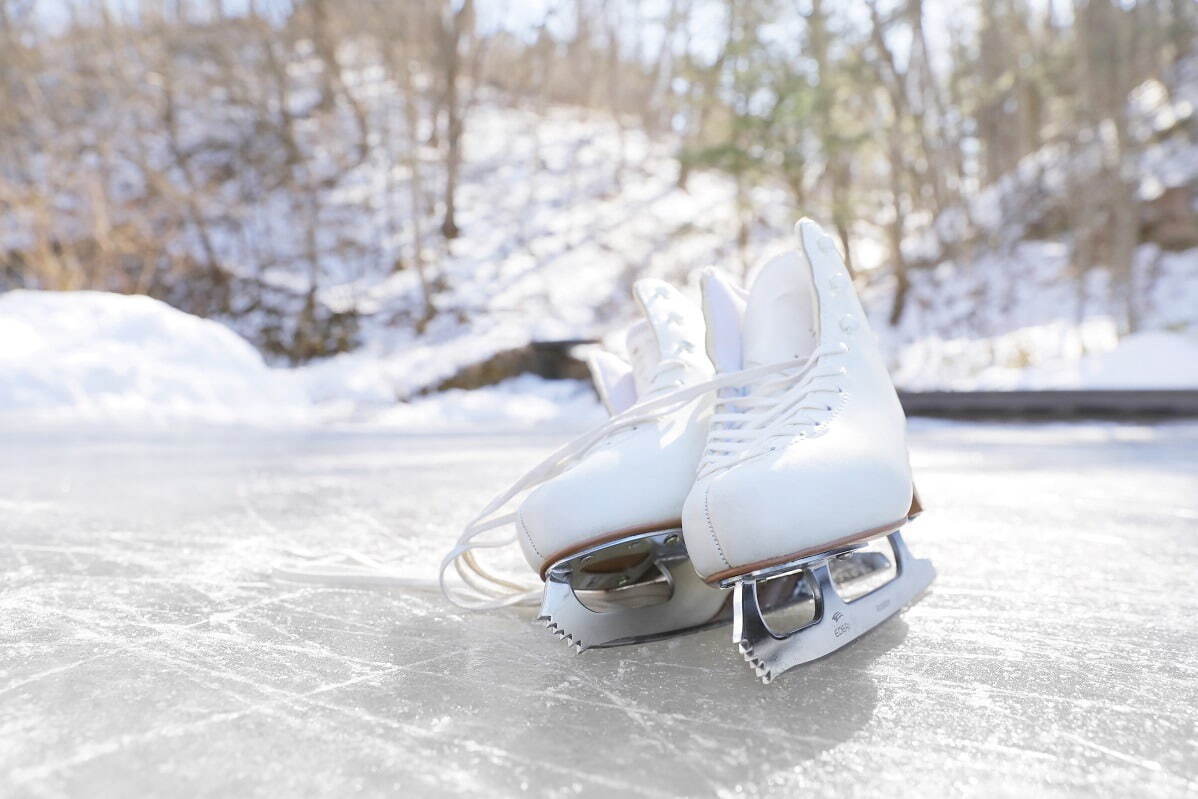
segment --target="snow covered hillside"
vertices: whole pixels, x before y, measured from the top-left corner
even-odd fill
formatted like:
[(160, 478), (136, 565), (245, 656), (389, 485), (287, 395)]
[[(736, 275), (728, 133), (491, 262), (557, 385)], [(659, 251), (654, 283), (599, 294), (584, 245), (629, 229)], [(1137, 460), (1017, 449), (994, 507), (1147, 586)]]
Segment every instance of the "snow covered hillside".
[[(763, 257), (793, 244), (791, 226), (800, 213), (782, 187), (763, 185), (753, 191), (748, 239), (741, 249), (735, 187), (730, 178), (714, 173), (693, 173), (687, 191), (677, 188), (677, 142), (619, 126), (607, 116), (559, 107), (540, 115), (495, 104), (478, 107), (465, 137), (466, 163), (458, 217), (463, 236), (440, 247), (438, 306), (444, 310), (423, 333), (387, 322), (402, 308), (414, 306), (420, 288), (414, 270), (392, 273), (366, 270), (323, 291), (326, 302), (364, 311), (362, 348), (309, 365), (317, 400), (349, 396), (367, 405), (383, 405), (432, 387), (464, 367), (535, 340), (603, 337), (628, 323), (634, 310), (628, 292), (636, 276), (658, 276), (693, 288), (693, 272), (712, 263), (741, 278)], [(1067, 200), (1067, 184), (1052, 166), (1052, 148), (1027, 160), (1019, 174), (980, 195), (969, 212), (980, 224), (996, 226), (989, 244), (973, 248), (967, 261), (931, 252), (928, 237), (910, 241), (912, 259), (931, 258), (936, 267), (913, 269), (906, 311), (896, 328), (886, 323), (895, 287), (876, 255), (884, 251), (877, 229), (864, 224), (855, 229), (861, 289), (900, 386), (910, 389), (1198, 386), (1191, 370), (1176, 361), (1198, 348), (1198, 248), (1165, 250), (1153, 243), (1139, 246), (1135, 279), (1141, 295), (1139, 339), (1120, 345), (1118, 330), (1122, 299), (1105, 269), (1091, 268), (1080, 285), (1072, 270), (1064, 237), (1035, 239), (1036, 216)], [(1140, 169), (1144, 198), (1198, 181), (1198, 143), (1173, 135), (1148, 150)], [(1147, 104), (1148, 86), (1140, 92), (1144, 125), (1192, 120), (1194, 109), (1182, 92), (1168, 108)], [(998, 228), (1013, 207), (1020, 223)], [(1020, 203), (1030, 192), (1038, 203)]]
[[(407, 200), (406, 179), (367, 160), (350, 171), (328, 198), (320, 235), (334, 228), (349, 257), (323, 260), (321, 306), (357, 315), (359, 347), (294, 369), (270, 368), (249, 343), (220, 324), (195, 318), (148, 298), (92, 293), (11, 292), (0, 296), (0, 411), (8, 418), (179, 421), (291, 424), (352, 420), (412, 429), (580, 427), (599, 418), (594, 398), (579, 383), (554, 384), (526, 375), (472, 392), (421, 395), (464, 368), (537, 340), (612, 337), (635, 313), (629, 290), (637, 276), (660, 276), (695, 292), (693, 275), (712, 263), (739, 277), (757, 260), (792, 244), (791, 226), (801, 210), (790, 207), (787, 191), (766, 184), (752, 191), (747, 240), (738, 241), (741, 219), (731, 178), (695, 171), (686, 190), (677, 187), (676, 141), (623, 127), (604, 115), (561, 107), (537, 114), (483, 99), (466, 130), (458, 212), (462, 236), (446, 243), (430, 225), (424, 245), (436, 251), (437, 314), (422, 331), (409, 318), (422, 292), (416, 269), (390, 267), (413, 243), (393, 230)], [(896, 328), (887, 324), (894, 282), (866, 256), (884, 250), (863, 225), (858, 249), (859, 285), (900, 387), (908, 389), (1198, 387), (1198, 250), (1140, 245), (1135, 280), (1143, 287), (1139, 334), (1120, 340), (1115, 320), (1120, 299), (1106, 271), (1094, 268), (1081, 283), (1072, 274), (1065, 240), (1031, 238), (1030, 226), (1013, 228), (963, 261), (937, 255), (934, 268), (913, 269), (905, 312)], [(305, 266), (284, 256), (297, 244), (285, 209), (268, 203), (236, 236), (213, 236), (227, 263), (238, 263), (238, 247), (275, 248), (277, 264), (260, 275), (265, 284), (301, 291)], [(1172, 143), (1144, 164), (1144, 190), (1193, 180), (1198, 147), (1179, 154)], [(979, 204), (1006, 205), (1029, 184), (1013, 179), (1002, 194), (983, 194)], [(253, 314), (226, 322), (253, 339)]]
[[(780, 187), (759, 187), (753, 204), (760, 209), (743, 253), (736, 245), (738, 227), (733, 181), (716, 174), (694, 174), (687, 191), (676, 187), (675, 143), (620, 128), (608, 118), (570, 109), (553, 109), (545, 117), (506, 108), (479, 109), (466, 141), (467, 166), (459, 216), (464, 236), (445, 245), (439, 273), (445, 286), (437, 301), (445, 309), (423, 333), (387, 323), (397, 308), (410, 307), (420, 289), (414, 272), (362, 274), (325, 290), (326, 300), (364, 310), (362, 348), (305, 366), (317, 401), (347, 400), (380, 407), (419, 392), (500, 351), (538, 340), (602, 337), (625, 325), (635, 312), (628, 292), (636, 276), (659, 276), (693, 288), (693, 272), (711, 263), (741, 277), (762, 257), (792, 244), (791, 226), (798, 213)], [(1138, 250), (1139, 281), (1148, 288), (1141, 325), (1163, 349), (1138, 344), (1161, 358), (1116, 358), (1126, 369), (1114, 374), (1104, 355), (1119, 346), (1114, 310), (1118, 301), (1103, 270), (1093, 270), (1082, 292), (1071, 275), (1066, 246), (1060, 241), (1019, 240), (979, 253), (968, 263), (942, 262), (937, 269), (914, 271), (907, 310), (897, 329), (886, 325), (893, 290), (891, 281), (867, 269), (862, 275), (865, 299), (901, 386), (912, 389), (959, 388), (1167, 387), (1198, 384), (1192, 373), (1165, 356), (1193, 352), (1198, 331), (1198, 248), (1172, 253), (1148, 244)], [(1170, 180), (1169, 161), (1162, 160), (1160, 173), (1147, 171), (1145, 181)], [(613, 165), (622, 149), (629, 164), (618, 183)]]
[[(909, 389), (1125, 388), (1198, 387), (1198, 54), (1178, 63), (1167, 86), (1154, 79), (1145, 82), (1130, 96), (1134, 135), (1145, 144), (1133, 168), (1133, 188), (1141, 205), (1140, 244), (1135, 250), (1130, 280), (1121, 285), (1107, 268), (1090, 268), (1080, 277), (1069, 255), (1074, 232), (1067, 221), (1079, 201), (1073, 191), (1100, 170), (1112, 147), (1112, 131), (1102, 126), (1072, 155), (1060, 144), (1050, 144), (1024, 158), (1014, 171), (904, 241), (903, 252), (910, 261), (932, 266), (913, 270), (905, 310), (896, 326), (887, 325), (895, 282), (888, 277), (872, 282), (865, 301), (891, 354), (896, 382)], [(1135, 333), (1121, 340), (1120, 332), (1130, 304), (1137, 322)], [(981, 242), (962, 239), (962, 231), (972, 227), (981, 232)]]
[[(329, 377), (331, 397), (348, 385), (362, 402), (375, 403), (413, 395), (500, 351), (538, 340), (600, 337), (632, 319), (631, 284), (638, 277), (655, 276), (682, 283), (700, 267), (716, 263), (737, 275), (743, 272), (733, 182), (715, 174), (694, 174), (686, 191), (677, 187), (676, 141), (654, 140), (635, 129), (623, 130), (609, 117), (574, 109), (554, 108), (544, 115), (493, 105), (476, 109), (465, 135), (466, 165), (458, 201), (459, 238), (447, 243), (428, 237), (441, 250), (436, 275), (443, 288), (435, 300), (441, 312), (423, 333), (389, 323), (398, 311), (417, 305), (420, 288), (416, 272), (365, 271), (331, 286), (321, 294), (334, 307), (352, 307), (369, 314), (362, 322), (363, 348), (308, 367)], [(794, 223), (781, 189), (765, 187), (756, 192), (756, 205), (773, 210), (755, 219), (744, 260), (751, 263)]]
[(1137, 278), (1147, 288), (1139, 332), (1120, 339), (1115, 308), (1119, 299), (1105, 270), (1093, 270), (1081, 287), (1071, 275), (1065, 245), (1052, 241), (1022, 241), (1005, 250), (985, 252), (966, 265), (945, 261), (933, 270), (913, 273), (907, 309), (897, 327), (885, 324), (891, 295), (883, 286), (866, 297), (875, 329), (886, 343), (896, 384), (910, 390), (981, 390), (1095, 388), (1198, 388), (1198, 248), (1173, 254), (1148, 244), (1138, 249)]

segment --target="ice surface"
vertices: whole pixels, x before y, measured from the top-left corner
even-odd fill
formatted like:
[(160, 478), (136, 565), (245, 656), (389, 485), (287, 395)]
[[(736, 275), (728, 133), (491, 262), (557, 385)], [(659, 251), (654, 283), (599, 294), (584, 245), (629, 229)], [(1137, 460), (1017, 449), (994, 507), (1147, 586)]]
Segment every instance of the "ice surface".
[(934, 561), (941, 575), (922, 602), (845, 650), (762, 687), (719, 630), (654, 644), (573, 655), (520, 611), (473, 614), (456, 611), (434, 594), (279, 584), (265, 574), (294, 551), (344, 547), (398, 560), (415, 575), (427, 574), (453, 535), (483, 501), (557, 442), (556, 438), (267, 433), (121, 439), (84, 433), (3, 431), (0, 469), (0, 796), (369, 795), (795, 796), (1084, 795), (1192, 796), (1198, 788), (1198, 473), (1198, 425), (990, 425), (914, 422), (913, 457), (927, 511), (907, 533), (913, 551)]

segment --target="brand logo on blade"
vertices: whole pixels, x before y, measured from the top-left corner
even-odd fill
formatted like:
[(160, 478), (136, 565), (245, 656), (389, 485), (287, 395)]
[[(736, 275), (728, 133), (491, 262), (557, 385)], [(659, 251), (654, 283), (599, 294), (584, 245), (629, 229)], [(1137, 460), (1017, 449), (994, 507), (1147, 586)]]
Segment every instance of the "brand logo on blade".
[(833, 631), (834, 637), (840, 637), (848, 632), (851, 626), (842, 612), (838, 611), (831, 617), (834, 624)]

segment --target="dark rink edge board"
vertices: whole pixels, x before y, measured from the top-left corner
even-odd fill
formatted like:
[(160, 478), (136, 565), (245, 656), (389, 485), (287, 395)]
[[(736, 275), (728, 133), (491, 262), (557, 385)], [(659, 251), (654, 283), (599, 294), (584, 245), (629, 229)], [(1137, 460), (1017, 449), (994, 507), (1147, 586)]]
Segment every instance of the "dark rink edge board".
[(1198, 390), (1056, 390), (1034, 391), (962, 391), (898, 392), (907, 415), (965, 418), (1198, 418)]

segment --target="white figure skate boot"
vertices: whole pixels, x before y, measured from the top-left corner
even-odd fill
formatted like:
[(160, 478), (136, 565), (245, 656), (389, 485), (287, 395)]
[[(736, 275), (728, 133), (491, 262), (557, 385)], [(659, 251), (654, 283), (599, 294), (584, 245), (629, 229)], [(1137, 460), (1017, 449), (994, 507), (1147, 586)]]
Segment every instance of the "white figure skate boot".
[[(712, 585), (734, 586), (734, 641), (764, 682), (794, 666), (828, 654), (876, 626), (914, 599), (935, 577), (930, 561), (912, 559), (897, 530), (921, 510), (913, 486), (905, 439), (905, 417), (845, 267), (833, 243), (813, 221), (803, 219), (796, 228), (801, 248), (770, 260), (760, 269), (741, 313), (730, 305), (720, 313), (706, 308), (710, 357), (736, 386), (722, 389), (712, 418), (706, 450), (683, 512), (684, 537), (694, 570)], [(885, 585), (848, 603), (837, 592), (828, 562), (887, 534), (893, 551), (895, 578)], [(801, 572), (817, 599), (813, 623), (782, 635), (767, 625), (760, 596), (768, 579)]]
[[(700, 580), (687, 563), (679, 516), (706, 441), (706, 420), (711, 407), (700, 407), (705, 390), (696, 387), (711, 379), (712, 367), (703, 351), (703, 317), (700, 309), (663, 281), (646, 279), (637, 282), (633, 293), (645, 317), (627, 333), (631, 365), (608, 353), (596, 354), (590, 364), (599, 394), (613, 418), (603, 427), (563, 447), (486, 508), (442, 565), (453, 565), (471, 590), (494, 599), (471, 603), (447, 589), (450, 598), (470, 607), (489, 607), (526, 601), (534, 593), (490, 575), (476, 563), (473, 547), (502, 545), (511, 539), (480, 543), (476, 535), (512, 522), (526, 561), (544, 580), (540, 616), (550, 630), (578, 649), (646, 640), (712, 623), (723, 609), (729, 618), (727, 593)], [(529, 492), (514, 515), (487, 518), (528, 488)]]
[[(681, 533), (680, 512), (705, 443), (707, 411), (697, 399), (625, 427), (589, 451), (581, 462), (531, 492), (516, 512), (519, 540), (526, 559), (546, 583), (539, 617), (553, 633), (578, 649), (647, 640), (711, 623), (726, 604), (726, 597), (697, 577), (688, 562)], [(613, 417), (710, 379), (713, 368), (703, 352), (703, 318), (699, 309), (669, 285), (657, 280), (640, 280), (633, 289), (645, 318), (629, 330), (627, 344), (631, 366), (605, 352), (592, 357), (591, 370), (601, 397)]]
[[(632, 365), (609, 353), (598, 353), (589, 361), (596, 387), (612, 418), (603, 426), (561, 448), (492, 502), (477, 517), (442, 563), (442, 589), (454, 603), (476, 609), (540, 602), (540, 618), (550, 630), (578, 650), (639, 642), (731, 621), (729, 593), (700, 580), (689, 564), (679, 518), (706, 441), (706, 427), (712, 400), (711, 364), (702, 353), (703, 313), (665, 282), (643, 279), (633, 289), (645, 318), (628, 332)], [(543, 588), (524, 586), (492, 574), (476, 560), (474, 549), (506, 545), (518, 539), (527, 563), (543, 578)], [(773, 581), (760, 600), (767, 609), (814, 606), (814, 595), (802, 574)], [(836, 579), (851, 582), (868, 578), (889, 565), (873, 552), (835, 562)], [(705, 311), (742, 302), (726, 282), (709, 273), (703, 280)], [(503, 506), (528, 490), (516, 513), (495, 516)], [(468, 591), (446, 585), (445, 572), (454, 567)], [(514, 525), (515, 535), (482, 540), (490, 530)]]

